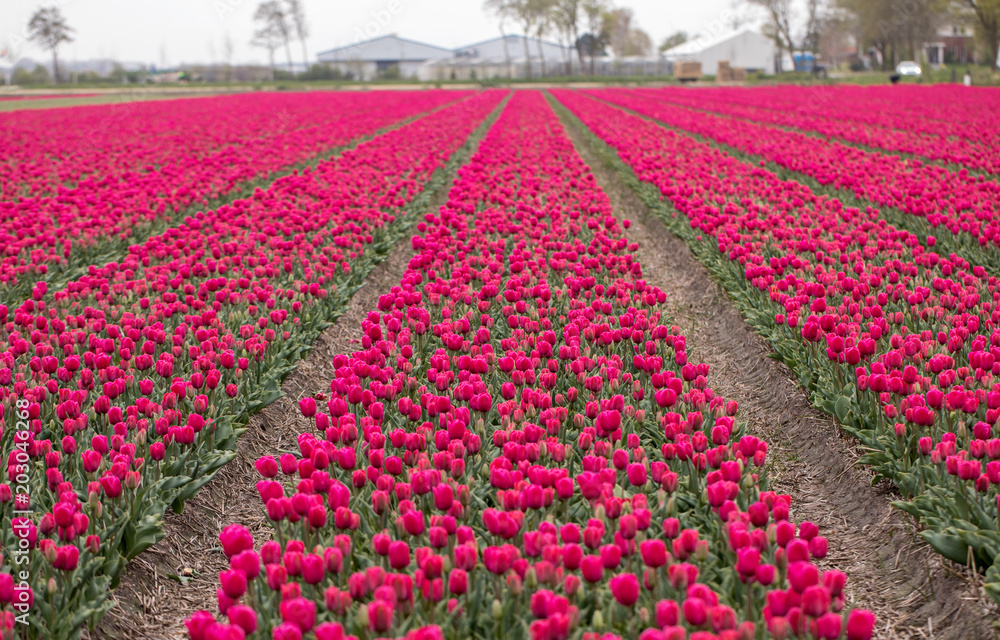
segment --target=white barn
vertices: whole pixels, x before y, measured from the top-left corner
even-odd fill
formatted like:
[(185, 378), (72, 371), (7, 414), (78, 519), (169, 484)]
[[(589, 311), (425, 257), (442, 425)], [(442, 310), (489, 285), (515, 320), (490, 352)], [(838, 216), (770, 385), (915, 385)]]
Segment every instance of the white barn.
[(564, 61), (567, 53), (567, 47), (547, 41), (512, 34), (459, 48), (455, 52), (456, 58), (474, 58), (490, 60), (505, 60), (505, 50), (509, 52), (512, 60), (524, 62), (526, 46), (532, 62), (544, 60), (548, 63), (558, 61)]
[(443, 58), (451, 58), (453, 54), (451, 50), (406, 39), (393, 35), (387, 35), (365, 41), (324, 51), (317, 54), (318, 60), (340, 71), (344, 75), (349, 74), (358, 80), (365, 81), (390, 76), (405, 78), (417, 78), (421, 67), (430, 61)]
[(689, 41), (665, 51), (663, 55), (668, 61), (697, 61), (701, 63), (703, 73), (707, 75), (716, 75), (719, 61), (728, 61), (731, 67), (743, 68), (750, 72), (761, 71), (767, 74), (775, 73), (776, 48), (773, 41), (754, 30), (749, 28), (717, 35), (701, 35)]
[(508, 76), (508, 58), (510, 63), (510, 75), (514, 78), (525, 77), (529, 66), (533, 78), (542, 75), (543, 68), (546, 75), (561, 75), (565, 73), (567, 59), (574, 62), (576, 54), (575, 50), (548, 41), (511, 34), (458, 48), (449, 57), (430, 61), (419, 72), (419, 79), (429, 81), (451, 79), (484, 79)]

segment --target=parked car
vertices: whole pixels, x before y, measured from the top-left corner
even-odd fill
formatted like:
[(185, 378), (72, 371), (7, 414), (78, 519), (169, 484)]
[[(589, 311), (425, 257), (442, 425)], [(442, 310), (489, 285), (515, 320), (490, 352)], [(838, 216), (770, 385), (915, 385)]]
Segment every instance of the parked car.
[(896, 73), (901, 76), (905, 77), (909, 76), (912, 77), (921, 75), (922, 71), (920, 65), (913, 61), (903, 61), (898, 64), (896, 68)]

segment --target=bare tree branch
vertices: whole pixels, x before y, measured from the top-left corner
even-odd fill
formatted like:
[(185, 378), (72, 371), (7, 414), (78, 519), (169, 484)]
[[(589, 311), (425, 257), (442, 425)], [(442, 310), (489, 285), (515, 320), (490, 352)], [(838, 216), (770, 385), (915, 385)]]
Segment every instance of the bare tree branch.
[(58, 7), (39, 8), (32, 16), (28, 25), (29, 39), (52, 52), (53, 60), (53, 75), (55, 83), (59, 83), (58, 48), (61, 43), (74, 41), (71, 33), (75, 30), (68, 26), (64, 17)]

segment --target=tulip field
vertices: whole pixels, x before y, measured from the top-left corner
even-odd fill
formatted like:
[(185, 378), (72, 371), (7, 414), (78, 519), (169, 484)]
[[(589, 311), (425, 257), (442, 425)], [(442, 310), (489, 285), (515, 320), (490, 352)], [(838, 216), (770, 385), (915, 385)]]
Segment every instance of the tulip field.
[(852, 572), (831, 558), (837, 535), (796, 514), (801, 497), (774, 489), (776, 446), (750, 425), (739, 402), (716, 391), (720, 373), (694, 357), (693, 338), (672, 315), (677, 305), (641, 257), (664, 248), (642, 246), (583, 156), (596, 157), (643, 202), (653, 223), (682, 241), (735, 307), (817, 407), (841, 426), (873, 481), (886, 483), (910, 533), (969, 577), (986, 613), (1000, 604), (1000, 200), (1000, 92), (908, 86), (859, 88), (591, 89), (265, 93), (0, 113), (0, 450), (9, 467), (0, 491), (0, 639), (65, 640), (112, 637), (105, 624), (127, 565), (155, 549), (176, 514), (235, 459), (255, 413), (273, 411), (285, 379), (393, 253), (411, 256), (350, 331), (353, 346), (333, 356), (321, 385), (294, 398), (299, 415), (270, 418), (307, 427), (253, 462), (252, 485), (266, 533), (236, 521), (211, 533), (226, 569), (210, 576), (214, 596), (177, 615), (181, 636), (151, 628), (145, 637), (199, 640), (486, 639), (565, 640), (887, 639), (891, 624), (851, 590)]

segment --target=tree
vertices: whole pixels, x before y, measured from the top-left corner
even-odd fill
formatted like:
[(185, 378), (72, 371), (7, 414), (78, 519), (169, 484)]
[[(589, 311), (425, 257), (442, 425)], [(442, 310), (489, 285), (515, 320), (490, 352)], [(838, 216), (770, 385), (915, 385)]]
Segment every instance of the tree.
[(291, 23), (295, 30), (295, 33), (301, 44), (304, 65), (307, 69), (310, 68), (307, 52), (306, 39), (309, 34), (308, 22), (305, 16), (304, 8), (301, 0), (285, 0), (286, 6), (286, 12), (290, 19)]
[(59, 83), (58, 48), (61, 43), (74, 41), (72, 35), (73, 30), (66, 22), (58, 7), (39, 8), (31, 17), (28, 27), (29, 39), (46, 49), (51, 51), (53, 59), (53, 75), (55, 83)]
[(583, 65), (583, 52), (581, 48), (576, 46), (579, 38), (579, 25), (581, 0), (556, 0), (552, 12), (552, 19), (561, 36), (561, 40), (567, 51), (567, 76), (572, 74), (572, 54), (568, 52), (575, 47), (580, 64)]
[[(859, 43), (849, 13), (837, 7), (830, 7), (828, 11), (823, 14), (818, 31), (818, 41), (817, 48), (821, 57), (828, 68), (836, 68), (850, 60)], [(856, 65), (860, 61), (851, 61)]]
[(608, 5), (606, 0), (582, 0), (581, 8), (586, 18), (588, 33), (589, 37), (586, 41), (590, 59), (590, 75), (594, 75), (595, 56), (598, 52), (602, 52), (607, 41), (607, 33), (603, 30), (604, 24), (603, 17)]
[(643, 31), (633, 26), (634, 13), (628, 8), (620, 8), (604, 13), (604, 29), (609, 35), (610, 46), (616, 57), (620, 58), (632, 56), (643, 56), (648, 54), (652, 46), (649, 36)]
[[(267, 0), (259, 5), (254, 16), (254, 21), (262, 25), (258, 33), (265, 31), (264, 41), (271, 37), (278, 42), (284, 44), (289, 72), (292, 72), (292, 62), (289, 44), (290, 31), (285, 12), (279, 0)], [(271, 56), (272, 73), (273, 71), (273, 51)], [(257, 40), (257, 34), (255, 34), (255, 40)], [(265, 46), (259, 44), (255, 46)]]
[(515, 13), (513, 0), (486, 0), (483, 7), (489, 12), (495, 14), (499, 21), (499, 27), (504, 48), (507, 70), (507, 76), (509, 80), (512, 76), (511, 59), (504, 26), (507, 19), (511, 19)]
[(997, 59), (1000, 54), (1000, 0), (960, 0), (962, 5), (972, 10), (976, 17), (981, 38), (986, 45), (989, 57), (989, 67), (994, 68), (998, 67)]
[(901, 3), (897, 0), (837, 0), (838, 6), (852, 17), (855, 35), (860, 50), (875, 49), (879, 54), (883, 70), (893, 67), (902, 59), (920, 59), (922, 44), (932, 34), (936, 24), (945, 11), (948, 0), (925, 0)]
[[(512, 19), (522, 27), (526, 77), (531, 77), (531, 59), (529, 45), (529, 40), (533, 34), (540, 40), (541, 34), (548, 28), (549, 10), (554, 0), (486, 0), (484, 6), (486, 10), (498, 16), (501, 21), (501, 32), (503, 32), (503, 22), (507, 19)], [(539, 50), (541, 55), (541, 43), (539, 42)], [(544, 73), (544, 55), (542, 61)]]
[(779, 70), (784, 51), (788, 51), (794, 59), (795, 48), (791, 33), (791, 0), (746, 0), (748, 5), (764, 10), (768, 16), (769, 22), (764, 29), (765, 35), (769, 36), (775, 43), (777, 49)]
[(540, 56), (541, 74), (543, 78), (546, 72), (544, 51), (542, 39), (546, 35), (553, 25), (553, 11), (556, 0), (528, 0), (528, 10), (534, 14), (535, 32), (537, 43), (537, 48)]
[(509, 3), (513, 11), (513, 18), (521, 24), (523, 36), (522, 38), (525, 58), (525, 76), (531, 78), (531, 66), (529, 44), (529, 39), (531, 34), (534, 29), (536, 20), (538, 15), (533, 4), (532, 0), (510, 0)]
[(274, 81), (275, 67), (275, 52), (281, 41), (281, 34), (276, 25), (271, 21), (267, 21), (259, 28), (255, 32), (250, 44), (253, 46), (266, 49), (268, 53), (269, 66), (270, 72), (270, 80)]
[(15, 85), (23, 85), (44, 84), (50, 82), (50, 75), (47, 69), (41, 65), (36, 65), (33, 71), (22, 68), (18, 68), (14, 69), (12, 78)]
[(660, 53), (661, 53), (687, 42), (689, 38), (687, 32), (683, 31), (677, 31), (662, 42), (658, 49)]
[(822, 0), (806, 0), (807, 13), (806, 32), (802, 44), (803, 50), (810, 51), (814, 56), (818, 54), (820, 37), (822, 25), (824, 6)]
[(230, 83), (232, 80), (232, 62), (234, 49), (234, 45), (230, 35), (227, 31), (223, 45), (223, 54), (225, 62), (225, 82)]
[(764, 34), (774, 40), (777, 50), (779, 71), (784, 52), (788, 51), (794, 60), (795, 47), (791, 34), (791, 0), (746, 0), (750, 6), (762, 9), (766, 12), (769, 22), (764, 29)]

